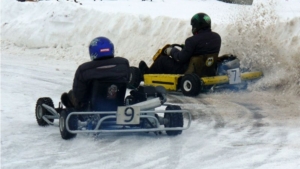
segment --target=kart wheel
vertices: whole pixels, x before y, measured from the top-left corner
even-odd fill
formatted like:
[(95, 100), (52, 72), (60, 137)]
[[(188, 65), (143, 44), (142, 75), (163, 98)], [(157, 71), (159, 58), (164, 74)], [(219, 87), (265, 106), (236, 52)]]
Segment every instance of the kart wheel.
[[(60, 133), (62, 138), (66, 140), (73, 138), (78, 134), (76, 134), (71, 133), (67, 130), (66, 125), (67, 124), (66, 121), (67, 117), (70, 113), (70, 111), (66, 110), (62, 110), (61, 115), (60, 113), (59, 125)], [(72, 115), (69, 119), (68, 123), (70, 131), (71, 130), (77, 130), (78, 128), (78, 119), (77, 115)]]
[[(181, 113), (165, 113), (164, 115), (164, 119), (166, 119), (166, 123), (163, 125), (166, 127), (172, 128), (173, 127), (183, 127), (183, 114)], [(171, 136), (178, 135), (182, 133), (182, 130), (175, 130), (173, 131), (166, 131), (167, 135)], [(166, 110), (181, 110), (180, 106), (174, 105), (168, 105), (166, 108)]]
[(202, 88), (201, 82), (199, 76), (195, 74), (194, 73), (192, 74), (187, 74), (182, 77), (181, 83), (181, 87), (182, 93), (186, 96), (197, 96), (200, 92)]
[[(43, 104), (47, 105), (53, 108), (54, 108), (54, 105), (52, 99), (47, 97), (43, 97), (45, 98), (39, 98), (37, 101), (35, 111), (36, 118), (38, 125), (42, 126), (46, 126), (49, 125), (42, 117), (45, 115), (52, 115), (51, 113), (46, 110), (48, 109), (46, 109), (41, 105)], [(53, 119), (47, 119), (51, 122), (52, 122), (55, 120)]]
[(130, 78), (129, 82), (127, 86), (128, 89), (134, 89), (138, 87), (140, 85), (142, 77), (140, 70), (136, 67), (130, 67)]

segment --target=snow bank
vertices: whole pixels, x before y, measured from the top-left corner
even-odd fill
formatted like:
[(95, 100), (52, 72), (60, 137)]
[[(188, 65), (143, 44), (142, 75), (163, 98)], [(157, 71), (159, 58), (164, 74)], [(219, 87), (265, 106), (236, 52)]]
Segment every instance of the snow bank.
[(270, 0), (262, 2), (254, 2), (253, 6), (232, 5), (213, 0), (201, 1), (185, 1), (181, 0), (145, 2), (135, 0), (129, 1), (99, 1), (85, 0), (82, 5), (65, 1), (46, 1), (35, 3), (22, 3), (11, 0), (3, 0), (2, 5), (2, 47), (5, 51), (28, 54), (67, 60), (71, 59), (80, 62), (89, 60), (87, 47), (91, 39), (98, 36), (105, 36), (110, 38), (116, 46), (116, 54), (130, 60), (131, 65), (137, 66), (140, 60), (144, 60), (150, 64), (152, 55), (166, 43), (184, 43), (185, 38), (191, 35), (191, 28), (189, 24), (190, 17), (197, 12), (207, 12), (212, 18), (214, 31), (219, 32), (223, 39), (221, 54), (230, 53), (238, 55), (241, 59), (243, 66), (254, 70), (262, 70), (266, 76), (253, 86), (252, 90), (264, 89), (281, 90), (285, 93), (295, 93), (300, 95), (300, 11), (300, 2), (295, 0), (285, 1), (277, 1)]

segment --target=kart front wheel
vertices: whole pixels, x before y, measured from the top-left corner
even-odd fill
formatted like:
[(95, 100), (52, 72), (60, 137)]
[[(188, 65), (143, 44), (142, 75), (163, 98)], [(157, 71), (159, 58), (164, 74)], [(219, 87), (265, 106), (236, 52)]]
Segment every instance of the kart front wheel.
[[(44, 104), (49, 106), (53, 108), (54, 108), (54, 105), (52, 99), (47, 97), (43, 97), (45, 98), (39, 98), (37, 101), (35, 110), (35, 114), (38, 125), (42, 126), (46, 126), (49, 125), (48, 122), (46, 122), (43, 118), (44, 115), (51, 115), (51, 113), (46, 110), (42, 105)], [(52, 122), (55, 120), (53, 119), (47, 119), (51, 122)]]
[[(183, 114), (181, 113), (165, 113), (164, 116), (165, 121), (166, 119), (166, 123), (163, 125), (167, 128), (179, 127), (183, 127)], [(167, 135), (172, 136), (178, 135), (182, 133), (182, 130), (173, 130), (171, 131), (166, 131)], [(168, 105), (166, 108), (166, 110), (181, 110), (180, 106), (174, 105)]]
[[(70, 111), (66, 110), (62, 110), (61, 115), (60, 113), (59, 125), (60, 133), (62, 138), (66, 140), (76, 137), (77, 134), (70, 133), (67, 129), (66, 127), (67, 123), (67, 117), (70, 113)], [(71, 115), (68, 121), (68, 125), (70, 130), (77, 130), (78, 128), (78, 119), (77, 115)]]
[(193, 74), (187, 74), (182, 77), (181, 82), (181, 87), (182, 93), (186, 96), (196, 96), (200, 93), (202, 86), (201, 88), (201, 83), (200, 79), (197, 74), (191, 73)]

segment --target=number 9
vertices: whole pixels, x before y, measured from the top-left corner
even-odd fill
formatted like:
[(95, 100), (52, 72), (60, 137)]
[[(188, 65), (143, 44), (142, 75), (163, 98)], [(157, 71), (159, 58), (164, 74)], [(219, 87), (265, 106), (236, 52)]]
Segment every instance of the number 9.
[[(127, 107), (124, 112), (125, 116), (130, 117), (130, 119), (129, 120), (125, 120), (125, 122), (129, 122), (132, 121), (132, 120), (134, 116), (134, 109), (131, 107)], [(128, 110), (131, 110), (131, 113), (128, 113)]]

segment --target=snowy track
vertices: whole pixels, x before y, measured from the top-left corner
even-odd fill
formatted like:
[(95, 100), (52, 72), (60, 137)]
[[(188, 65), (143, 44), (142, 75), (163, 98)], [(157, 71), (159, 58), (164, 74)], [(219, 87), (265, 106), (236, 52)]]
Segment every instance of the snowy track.
[(48, 96), (52, 98), (56, 107), (61, 93), (70, 89), (77, 64), (71, 62), (67, 63), (58, 60), (44, 59), (37, 57), (32, 57), (2, 54), (1, 59), (1, 98), (2, 102), (1, 115), (1, 152), (2, 162), (1, 167), (5, 169), (18, 168), (47, 168), (51, 169), (68, 168), (136, 168), (143, 169), (152, 168), (173, 169), (190, 168), (278, 168), (298, 168), (300, 164), (300, 156), (299, 109), (300, 101), (292, 96), (282, 96), (266, 92), (243, 92), (239, 93), (229, 92), (202, 94), (195, 98), (178, 95), (169, 95), (167, 102), (180, 105), (182, 108), (191, 110), (193, 114), (193, 121), (190, 129), (183, 132), (183, 134), (176, 137), (169, 137), (165, 135), (157, 136), (151, 133), (105, 134), (95, 137), (91, 135), (79, 134), (75, 139), (67, 141), (61, 139), (58, 127), (53, 126), (45, 127), (38, 126), (35, 120), (34, 112), (36, 100), (40, 97)]
[[(41, 1), (37, 3), (27, 2), (18, 2), (14, 0), (3, 0), (1, 7), (3, 16), (1, 22), (1, 168), (6, 169), (59, 169), (63, 168), (80, 169), (84, 168), (117, 169), (239, 169), (300, 169), (300, 66), (299, 62), (300, 16), (300, 0), (273, 0), (255, 1), (252, 6), (235, 5), (213, 0), (198, 1), (190, 0), (158, 0), (143, 2), (139, 0), (97, 1), (85, 0), (82, 5), (63, 0)], [(222, 46), (220, 55), (230, 53), (236, 54), (244, 67), (264, 71), (264, 78), (249, 87), (249, 91), (239, 92), (224, 91), (202, 94), (195, 98), (178, 95), (168, 95), (168, 102), (190, 110), (193, 115), (193, 120), (190, 128), (177, 137), (157, 136), (151, 133), (102, 134), (96, 137), (92, 135), (78, 134), (75, 139), (67, 141), (62, 140), (57, 126), (39, 127), (35, 119), (34, 110), (37, 99), (41, 97), (51, 97), (56, 107), (61, 94), (71, 88), (74, 74), (77, 66), (89, 58), (87, 52), (89, 41), (97, 36), (107, 36), (115, 43), (116, 55), (127, 58), (132, 66), (137, 66), (140, 60), (144, 60), (148, 65), (152, 63), (151, 56), (161, 47), (168, 43), (183, 43), (186, 38), (191, 36), (190, 17), (198, 12), (204, 12), (210, 15), (213, 22), (212, 29), (222, 36)]]

